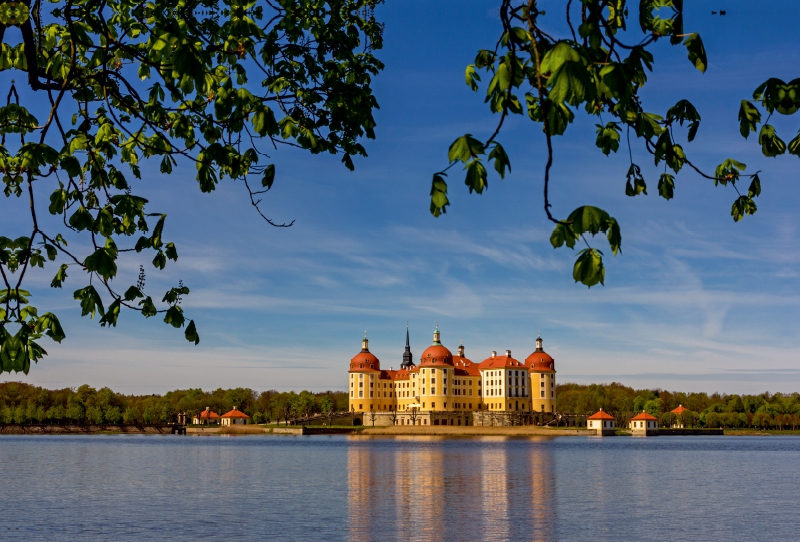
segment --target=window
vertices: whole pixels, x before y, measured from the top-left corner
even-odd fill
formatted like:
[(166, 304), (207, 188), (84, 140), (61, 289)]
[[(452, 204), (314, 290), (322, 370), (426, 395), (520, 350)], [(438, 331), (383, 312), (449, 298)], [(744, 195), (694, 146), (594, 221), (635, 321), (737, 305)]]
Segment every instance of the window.
[(363, 390), (359, 390), (359, 398), (363, 398), (364, 397), (364, 393)]
[(370, 386), (371, 388), (374, 387), (374, 383), (372, 382), (370, 382)]
[(359, 410), (363, 410), (363, 405), (361, 404), (359, 404)]
[(541, 398), (544, 398), (545, 396), (545, 392), (543, 391), (541, 391)]
[(540, 387), (544, 388), (543, 387), (545, 386), (545, 382), (543, 381), (540, 382)]
[(370, 398), (373, 398), (374, 396), (374, 392), (372, 391), (370, 391)]
[(472, 403), (469, 403), (469, 409), (472, 409)]
[(352, 398), (354, 397), (354, 393), (351, 389), (350, 396)]
[(436, 403), (434, 402), (432, 402), (432, 407), (430, 408), (435, 409), (436, 407)]
[(551, 398), (554, 398), (554, 393), (555, 392), (551, 391)]

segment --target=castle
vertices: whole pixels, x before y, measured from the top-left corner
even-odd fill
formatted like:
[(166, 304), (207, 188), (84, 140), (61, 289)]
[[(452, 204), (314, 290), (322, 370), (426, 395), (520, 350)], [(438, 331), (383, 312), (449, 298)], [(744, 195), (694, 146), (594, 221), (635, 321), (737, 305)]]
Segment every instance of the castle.
[(522, 362), (513, 358), (509, 349), (502, 356), (493, 351), (489, 358), (477, 364), (466, 358), (463, 344), (458, 347), (458, 354), (454, 356), (441, 342), (441, 334), (437, 326), (433, 334), (433, 343), (422, 353), (418, 366), (413, 363), (410, 349), (408, 329), (403, 360), (399, 370), (381, 370), (379, 359), (369, 351), (366, 333), (362, 343), (362, 350), (351, 359), (349, 371), (350, 414), (362, 424), (385, 425), (503, 425), (521, 423), (539, 423), (552, 418), (556, 411), (555, 376), (554, 359), (543, 350), (541, 335), (536, 339), (536, 350)]

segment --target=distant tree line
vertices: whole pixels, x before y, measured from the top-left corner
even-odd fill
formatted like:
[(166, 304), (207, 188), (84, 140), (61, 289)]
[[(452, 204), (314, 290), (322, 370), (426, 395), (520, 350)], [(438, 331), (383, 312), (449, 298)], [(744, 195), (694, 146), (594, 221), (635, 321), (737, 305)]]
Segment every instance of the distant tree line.
[[(684, 427), (729, 428), (800, 429), (800, 393), (787, 394), (766, 392), (755, 395), (689, 393), (656, 389), (637, 390), (615, 382), (610, 384), (597, 384), (585, 385), (566, 383), (557, 386), (557, 410), (564, 414), (590, 414), (602, 409), (615, 417), (619, 426), (626, 426), (631, 416), (644, 411), (659, 418), (661, 425), (667, 427), (675, 423), (682, 423)], [(679, 416), (670, 412), (680, 405), (688, 409)]]
[(35, 423), (147, 424), (176, 422), (180, 412), (185, 412), (189, 419), (207, 407), (221, 415), (235, 407), (249, 415), (253, 423), (290, 422), (321, 415), (331, 416), (348, 411), (348, 398), (346, 392), (280, 392), (273, 390), (258, 392), (249, 388), (219, 389), (212, 391), (197, 389), (175, 390), (162, 395), (128, 395), (117, 393), (107, 387), (98, 390), (88, 385), (72, 388), (52, 390), (17, 382), (0, 383), (0, 423), (30, 424)]

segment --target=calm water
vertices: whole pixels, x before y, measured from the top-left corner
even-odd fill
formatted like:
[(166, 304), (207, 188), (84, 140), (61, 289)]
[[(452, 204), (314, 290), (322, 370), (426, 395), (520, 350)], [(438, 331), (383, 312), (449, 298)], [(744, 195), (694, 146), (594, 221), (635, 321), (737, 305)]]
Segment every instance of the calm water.
[(0, 436), (0, 540), (129, 540), (266, 539), (303, 540), (796, 540), (800, 537), (800, 520), (797, 513), (800, 437), (663, 437), (646, 439), (563, 437), (555, 439), (465, 438), (402, 438), (254, 436), (221, 437), (173, 436)]

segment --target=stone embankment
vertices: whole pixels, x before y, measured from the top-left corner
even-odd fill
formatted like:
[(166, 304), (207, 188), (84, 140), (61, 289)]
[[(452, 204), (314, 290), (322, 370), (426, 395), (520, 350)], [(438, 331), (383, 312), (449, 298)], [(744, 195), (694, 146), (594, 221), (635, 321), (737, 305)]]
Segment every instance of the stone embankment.
[(595, 435), (595, 430), (576, 429), (554, 429), (541, 426), (527, 425), (525, 426), (398, 426), (368, 427), (362, 430), (359, 434), (368, 436), (399, 435), (440, 436), (572, 436), (579, 436)]

